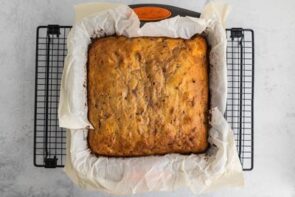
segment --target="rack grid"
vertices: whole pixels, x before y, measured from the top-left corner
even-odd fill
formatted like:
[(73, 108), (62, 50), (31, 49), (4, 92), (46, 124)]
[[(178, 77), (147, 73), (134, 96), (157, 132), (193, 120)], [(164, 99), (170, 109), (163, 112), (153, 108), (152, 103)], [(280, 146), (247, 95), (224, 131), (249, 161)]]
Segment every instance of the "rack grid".
[[(39, 26), (37, 29), (36, 58), (35, 111), (34, 134), (34, 165), (38, 167), (53, 168), (64, 166), (66, 153), (66, 131), (58, 126), (58, 110), (59, 92), (64, 60), (67, 53), (66, 42), (67, 36), (72, 26), (47, 25), (49, 26)], [(227, 106), (225, 116), (234, 131), (235, 140), (240, 160), (244, 170), (252, 170), (254, 161), (253, 153), (254, 143), (253, 126), (254, 86), (254, 32), (250, 29), (236, 28), (226, 29), (227, 37), (227, 61), (228, 93)]]

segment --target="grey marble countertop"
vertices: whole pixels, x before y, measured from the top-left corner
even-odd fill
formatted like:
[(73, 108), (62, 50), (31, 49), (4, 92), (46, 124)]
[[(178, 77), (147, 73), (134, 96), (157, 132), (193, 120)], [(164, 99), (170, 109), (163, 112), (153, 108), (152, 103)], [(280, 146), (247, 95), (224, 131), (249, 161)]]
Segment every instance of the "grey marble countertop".
[[(242, 189), (229, 189), (200, 196), (270, 196), (295, 197), (295, 111), (295, 85), (294, 81), (295, 71), (295, 1), (291, 0), (279, 1), (271, 0), (249, 1), (226, 0), (233, 8), (228, 20), (228, 27), (247, 27), (255, 30), (256, 59), (255, 78), (255, 166), (253, 171), (245, 172), (246, 186)], [(80, 0), (62, 0), (58, 1), (50, 0), (45, 1), (35, 0), (25, 1), (11, 0), (9, 1), (1, 1), (0, 10), (0, 36), (1, 40), (0, 55), (0, 121), (0, 196), (6, 197), (51, 196), (112, 196), (104, 193), (84, 191), (73, 185), (62, 169), (49, 169), (37, 168), (33, 166), (33, 128), (35, 53), (35, 34), (37, 26), (43, 24), (72, 24), (74, 15), (72, 6), (77, 3), (84, 2)], [(126, 0), (125, 3), (138, 3), (155, 2), (174, 5), (190, 9), (197, 9), (198, 0), (163, 0), (159, 1), (153, 0)], [(195, 196), (190, 191), (183, 189), (168, 193), (153, 192), (134, 196)]]

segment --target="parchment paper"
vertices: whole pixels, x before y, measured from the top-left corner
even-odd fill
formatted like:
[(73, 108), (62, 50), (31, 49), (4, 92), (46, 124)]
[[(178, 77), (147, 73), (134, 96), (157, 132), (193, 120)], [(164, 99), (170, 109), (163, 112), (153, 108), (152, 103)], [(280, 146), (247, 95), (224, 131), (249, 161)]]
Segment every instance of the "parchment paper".
[[(232, 132), (223, 116), (225, 110), (227, 81), (226, 76), (226, 38), (223, 25), (229, 8), (222, 4), (209, 3), (204, 9), (200, 18), (184, 17), (176, 17), (154, 23), (148, 23), (140, 29), (138, 18), (128, 6), (116, 4), (114, 8), (108, 7), (97, 12), (93, 10), (93, 6), (88, 4), (92, 9), (89, 16), (85, 5), (79, 10), (80, 5), (76, 7), (77, 17), (77, 21), (68, 37), (68, 52), (65, 62), (60, 96), (59, 113), (60, 126), (69, 129), (67, 133), (67, 157), (65, 171), (74, 182), (83, 188), (118, 194), (127, 194), (151, 191), (171, 191), (184, 186), (188, 187), (195, 193), (200, 193), (228, 186), (243, 186), (244, 182), (242, 170), (237, 153)], [(211, 146), (207, 154), (193, 154), (189, 155), (169, 154), (162, 156), (157, 156), (126, 158), (119, 158), (97, 157), (91, 154), (87, 144), (87, 128), (92, 127), (87, 118), (86, 73), (87, 50), (91, 37), (101, 37), (116, 34), (130, 37), (145, 36), (156, 36), (179, 37), (187, 39), (197, 33), (206, 32), (208, 41), (211, 46), (210, 59), (210, 76), (211, 110), (212, 115), (211, 126), (209, 133), (209, 142)]]

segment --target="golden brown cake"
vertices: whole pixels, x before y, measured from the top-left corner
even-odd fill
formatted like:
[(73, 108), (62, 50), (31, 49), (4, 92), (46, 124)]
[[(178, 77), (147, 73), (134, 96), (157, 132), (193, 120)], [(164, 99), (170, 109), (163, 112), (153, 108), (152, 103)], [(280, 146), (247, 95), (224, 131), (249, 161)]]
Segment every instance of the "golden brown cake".
[(111, 156), (141, 156), (171, 153), (200, 153), (205, 151), (208, 145), (207, 139), (208, 125), (208, 69), (206, 40), (199, 34), (188, 40), (158, 37), (150, 37), (130, 38), (114, 36), (97, 39), (93, 41), (89, 47), (88, 56), (87, 86), (88, 90), (88, 117), (94, 128), (88, 131), (88, 143), (92, 152), (98, 155)]

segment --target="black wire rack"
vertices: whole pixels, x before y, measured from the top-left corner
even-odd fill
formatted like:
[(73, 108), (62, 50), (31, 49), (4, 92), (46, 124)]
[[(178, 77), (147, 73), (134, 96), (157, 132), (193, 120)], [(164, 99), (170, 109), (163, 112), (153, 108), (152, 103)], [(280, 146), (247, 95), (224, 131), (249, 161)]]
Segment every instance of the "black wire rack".
[(58, 120), (58, 111), (59, 93), (62, 73), (63, 69), (64, 59), (67, 53), (66, 42), (67, 36), (72, 26), (66, 26), (50, 25), (48, 26), (38, 26), (37, 31), (36, 58), (35, 95), (35, 112), (34, 135), (34, 165), (40, 167), (52, 168), (57, 167), (64, 167), (66, 148), (66, 134), (65, 130), (59, 127)]
[(236, 144), (241, 163), (244, 170), (252, 170), (254, 163), (254, 133), (253, 135), (254, 127), (254, 112), (253, 108), (254, 106), (254, 33), (252, 29), (233, 28), (231, 29), (227, 29), (227, 68), (228, 86), (227, 103), (225, 117), (230, 124), (234, 132)]
[[(58, 127), (58, 110), (59, 92), (64, 60), (67, 53), (66, 42), (67, 36), (72, 26), (47, 25), (49, 26), (40, 26), (37, 28), (36, 61), (35, 117), (34, 130), (34, 165), (38, 167), (52, 168), (64, 166), (66, 153), (66, 130)], [(225, 115), (234, 132), (236, 144), (241, 163), (244, 170), (252, 170), (254, 161), (253, 152), (254, 135), (253, 134), (253, 112), (254, 90), (254, 34), (252, 30), (240, 28), (226, 29), (228, 42), (227, 51), (228, 81), (228, 92), (227, 107)]]

